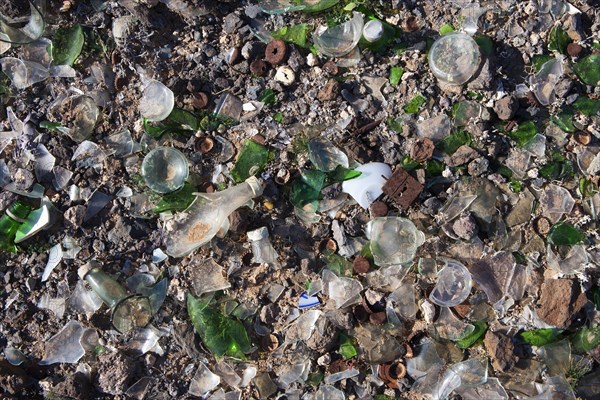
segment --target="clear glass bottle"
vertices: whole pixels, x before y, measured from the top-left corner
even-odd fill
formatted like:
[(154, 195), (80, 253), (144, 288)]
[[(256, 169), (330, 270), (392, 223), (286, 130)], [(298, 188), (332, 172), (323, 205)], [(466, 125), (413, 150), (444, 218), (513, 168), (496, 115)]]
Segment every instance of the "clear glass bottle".
[(5, 214), (0, 219), (0, 250), (15, 253), (18, 251), (14, 241), (18, 229), (27, 217), (31, 210), (29, 206), (21, 202), (17, 201), (10, 206), (9, 208), (5, 210)]
[(263, 189), (261, 184), (256, 177), (251, 177), (244, 182), (216, 193), (200, 193), (188, 209), (176, 215), (167, 228), (164, 241), (166, 246), (166, 253), (174, 257), (182, 257), (189, 254), (199, 247), (209, 242), (226, 223), (229, 215), (237, 209), (243, 206), (255, 197), (261, 195)]
[(148, 297), (137, 294), (129, 294), (124, 287), (106, 273), (102, 271), (99, 263), (95, 262), (91, 262), (80, 268), (79, 273), (80, 278), (88, 282), (88, 283), (94, 291), (112, 310), (111, 321), (116, 330), (122, 333), (126, 333), (136, 328), (144, 328), (150, 321), (153, 313), (151, 305)]

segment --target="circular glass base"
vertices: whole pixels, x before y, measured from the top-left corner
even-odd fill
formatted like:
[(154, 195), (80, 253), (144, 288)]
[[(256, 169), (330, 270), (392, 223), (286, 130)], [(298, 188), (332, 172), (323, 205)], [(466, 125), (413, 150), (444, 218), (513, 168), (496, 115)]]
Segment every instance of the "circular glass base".
[(115, 306), (112, 315), (112, 322), (115, 329), (121, 333), (127, 333), (133, 329), (145, 327), (150, 321), (152, 316), (152, 310), (149, 299), (147, 297), (139, 295), (134, 295), (124, 299)]
[(189, 174), (189, 167), (188, 162), (184, 155), (178, 150), (168, 147), (159, 147), (149, 152), (144, 159), (142, 165), (141, 172), (147, 186), (154, 191), (161, 193), (166, 193), (174, 191), (182, 187)]
[(440, 37), (432, 46), (429, 53), (429, 65), (432, 71), (437, 78), (444, 82), (458, 85), (467, 82), (475, 73), (479, 67), (481, 60), (481, 56), (478, 44), (468, 35), (461, 33), (452, 33)]

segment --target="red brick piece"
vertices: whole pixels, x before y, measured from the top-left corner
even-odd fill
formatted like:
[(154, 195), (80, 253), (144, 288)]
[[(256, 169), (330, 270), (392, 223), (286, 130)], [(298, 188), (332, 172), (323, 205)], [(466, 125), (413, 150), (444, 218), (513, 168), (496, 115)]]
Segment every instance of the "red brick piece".
[(409, 208), (412, 203), (416, 200), (423, 189), (423, 185), (420, 183), (403, 169), (401, 168), (397, 168), (392, 175), (387, 181), (382, 188), (383, 192), (388, 196), (401, 208), (405, 210)]

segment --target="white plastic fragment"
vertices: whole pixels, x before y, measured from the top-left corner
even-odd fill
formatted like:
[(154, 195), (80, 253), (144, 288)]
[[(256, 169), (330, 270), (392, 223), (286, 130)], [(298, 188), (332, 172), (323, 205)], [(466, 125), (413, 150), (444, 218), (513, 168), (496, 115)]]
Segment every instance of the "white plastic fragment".
[(365, 209), (380, 196), (383, 192), (382, 188), (386, 181), (392, 174), (391, 168), (387, 164), (375, 162), (361, 165), (354, 170), (361, 172), (361, 176), (342, 182), (342, 191), (349, 194), (356, 200), (359, 205)]
[(59, 332), (53, 336), (46, 342), (44, 359), (40, 361), (39, 365), (49, 365), (57, 363), (76, 363), (82, 358), (85, 353), (84, 349), (80, 343), (84, 333), (84, 327), (77, 321), (71, 319)]
[(319, 298), (316, 296), (309, 296), (307, 292), (303, 292), (299, 299), (298, 306), (299, 309), (304, 309), (319, 305), (320, 303)]
[(41, 279), (44, 283), (49, 277), (51, 273), (57, 265), (59, 265), (62, 259), (63, 255), (62, 247), (59, 243), (50, 249), (49, 256), (46, 266)]

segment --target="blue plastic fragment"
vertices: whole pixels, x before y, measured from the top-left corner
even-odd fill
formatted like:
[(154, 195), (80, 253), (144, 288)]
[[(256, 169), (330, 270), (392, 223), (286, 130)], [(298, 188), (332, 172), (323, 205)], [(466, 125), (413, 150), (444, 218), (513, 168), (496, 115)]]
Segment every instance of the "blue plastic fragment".
[(300, 297), (298, 307), (299, 309), (303, 309), (315, 306), (320, 304), (320, 302), (317, 296), (309, 296), (305, 291)]

